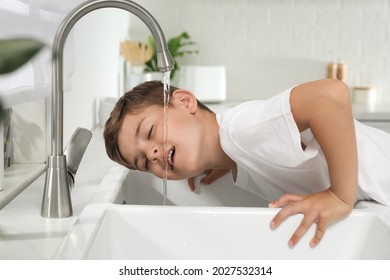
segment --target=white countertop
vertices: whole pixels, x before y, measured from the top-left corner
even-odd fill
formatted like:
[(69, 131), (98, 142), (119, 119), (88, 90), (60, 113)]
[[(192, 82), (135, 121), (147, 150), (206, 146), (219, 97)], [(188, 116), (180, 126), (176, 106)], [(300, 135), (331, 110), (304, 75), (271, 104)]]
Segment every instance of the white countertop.
[(359, 104), (353, 103), (353, 109), (356, 119), (364, 121), (390, 121), (390, 103), (388, 102), (379, 102), (381, 103), (369, 104)]
[(19, 195), (0, 211), (0, 259), (51, 259), (57, 249), (83, 209), (90, 202), (92, 197), (99, 191), (98, 187), (103, 178), (115, 164), (106, 156), (102, 134), (102, 129), (97, 128), (93, 132), (94, 135), (87, 149), (76, 176), (76, 182), (71, 194), (73, 207), (73, 217), (61, 219), (53, 219), (41, 218), (40, 213), (44, 185), (45, 173), (42, 175)]

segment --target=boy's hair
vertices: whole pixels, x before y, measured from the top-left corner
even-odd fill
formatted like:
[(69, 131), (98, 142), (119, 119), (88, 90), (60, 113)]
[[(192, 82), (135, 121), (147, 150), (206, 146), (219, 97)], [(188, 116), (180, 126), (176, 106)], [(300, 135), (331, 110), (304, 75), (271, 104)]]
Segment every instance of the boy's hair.
[[(150, 81), (140, 84), (124, 94), (117, 102), (105, 124), (104, 131), (104, 136), (106, 152), (110, 159), (130, 169), (135, 169), (135, 167), (129, 164), (121, 155), (118, 146), (118, 133), (123, 123), (124, 117), (128, 114), (136, 114), (143, 109), (149, 106), (155, 105), (164, 106), (163, 94), (164, 86), (161, 81)], [(207, 111), (212, 112), (207, 106), (198, 101), (197, 101), (200, 108)], [(171, 97), (174, 91), (179, 88), (170, 85), (169, 96)]]

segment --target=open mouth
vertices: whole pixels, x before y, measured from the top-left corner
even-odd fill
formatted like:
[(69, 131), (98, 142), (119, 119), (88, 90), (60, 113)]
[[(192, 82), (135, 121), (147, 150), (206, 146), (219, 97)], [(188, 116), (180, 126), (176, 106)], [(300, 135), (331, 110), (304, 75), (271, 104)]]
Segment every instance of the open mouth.
[(173, 169), (174, 159), (175, 151), (175, 147), (174, 147), (169, 151), (167, 159), (168, 165), (171, 166), (169, 167)]

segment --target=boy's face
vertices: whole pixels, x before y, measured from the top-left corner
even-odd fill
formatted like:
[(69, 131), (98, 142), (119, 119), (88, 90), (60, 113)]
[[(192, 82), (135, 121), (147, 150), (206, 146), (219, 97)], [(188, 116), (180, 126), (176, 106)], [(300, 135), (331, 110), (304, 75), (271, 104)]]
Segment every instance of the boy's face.
[(207, 152), (203, 140), (205, 132), (199, 117), (199, 109), (197, 106), (195, 97), (189, 92), (184, 90), (176, 90), (171, 97), (171, 105), (168, 109), (168, 123), (167, 150), (164, 154), (163, 130), (164, 128), (164, 116), (163, 107), (156, 105), (150, 106), (133, 115), (127, 114), (124, 119), (123, 123), (118, 135), (118, 143), (119, 151), (126, 161), (139, 170), (149, 172), (161, 178), (165, 178), (165, 165), (168, 164), (168, 179), (174, 180), (192, 177), (201, 173), (207, 168)]

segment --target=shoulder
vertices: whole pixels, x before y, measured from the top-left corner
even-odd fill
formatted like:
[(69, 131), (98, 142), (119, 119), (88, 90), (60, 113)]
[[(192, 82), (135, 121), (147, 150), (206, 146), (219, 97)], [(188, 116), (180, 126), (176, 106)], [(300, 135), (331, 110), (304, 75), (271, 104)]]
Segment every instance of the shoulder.
[(279, 150), (280, 147), (291, 146), (291, 143), (300, 143), (299, 138), (299, 133), (291, 113), (289, 104), (290, 88), (266, 100), (257, 100), (243, 103), (226, 111), (223, 115), (221, 115), (219, 132), (221, 145), (226, 153), (231, 155), (239, 151), (245, 151), (244, 154), (258, 157), (259, 158), (273, 157), (275, 149)]
[(292, 89), (289, 102), (291, 107), (291, 111), (300, 130), (302, 131), (309, 127), (309, 124), (313, 117), (318, 116), (320, 110), (326, 110), (329, 112), (336, 108), (342, 109), (351, 110), (351, 101), (348, 87), (341, 81), (333, 79), (323, 79), (302, 84)]
[(268, 99), (262, 100), (254, 100), (245, 102), (238, 105), (234, 107), (226, 109), (223, 113), (219, 114), (218, 119), (219, 124), (221, 129), (228, 128), (232, 128), (232, 126), (236, 126), (239, 128), (247, 127), (251, 127), (260, 123), (264, 123), (290, 112), (290, 108), (289, 101), (291, 89), (288, 89)]
[(294, 106), (294, 102), (299, 103), (302, 105), (306, 105), (313, 101), (322, 100), (327, 100), (331, 102), (338, 103), (349, 103), (350, 99), (349, 90), (346, 84), (338, 80), (334, 79), (324, 79), (301, 84), (293, 88), (291, 94), (291, 102)]

